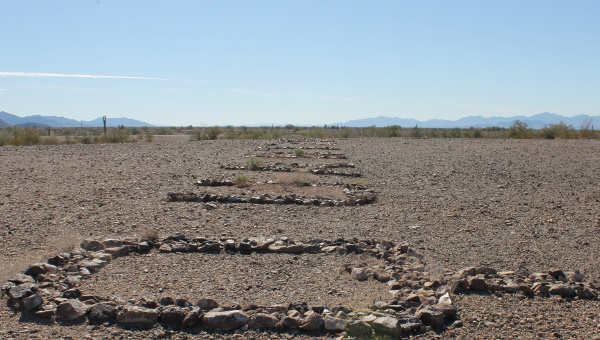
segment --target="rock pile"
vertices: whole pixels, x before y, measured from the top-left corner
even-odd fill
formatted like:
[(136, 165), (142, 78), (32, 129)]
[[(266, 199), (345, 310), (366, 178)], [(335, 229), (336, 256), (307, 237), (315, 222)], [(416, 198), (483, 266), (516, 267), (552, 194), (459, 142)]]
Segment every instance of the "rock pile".
[(248, 196), (229, 194), (203, 193), (167, 193), (167, 201), (172, 202), (197, 202), (242, 203), (265, 204), (281, 204), (285, 205), (289, 204), (319, 206), (353, 206), (369, 204), (376, 201), (377, 197), (375, 192), (363, 186), (355, 185), (346, 185), (343, 191), (346, 196), (346, 199), (339, 199), (322, 197), (316, 198), (310, 198), (300, 195), (291, 194), (289, 195), (280, 195), (273, 197), (269, 194), (265, 194), (258, 196)]

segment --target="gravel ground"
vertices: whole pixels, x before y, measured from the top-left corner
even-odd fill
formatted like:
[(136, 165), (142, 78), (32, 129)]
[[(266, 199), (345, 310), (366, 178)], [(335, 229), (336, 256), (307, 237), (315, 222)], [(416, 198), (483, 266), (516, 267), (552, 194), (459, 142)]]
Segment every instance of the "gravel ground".
[[(213, 210), (205, 210), (202, 203), (170, 203), (165, 200), (168, 192), (198, 191), (194, 179), (231, 177), (238, 172), (220, 169), (220, 164), (244, 164), (243, 156), (265, 145), (265, 141), (162, 142), (122, 145), (95, 145), (12, 147), (0, 148), (0, 281), (22, 271), (29, 265), (76, 244), (84, 238), (137, 237), (152, 229), (164, 236), (180, 232), (211, 237), (286, 236), (298, 239), (372, 238), (408, 242), (424, 254), (429, 271), (455, 270), (468, 266), (485, 264), (504, 271), (522, 268), (535, 272), (557, 268), (580, 271), (598, 284), (600, 276), (599, 258), (600, 178), (600, 142), (593, 140), (527, 140), (409, 139), (338, 139), (337, 144), (348, 159), (379, 194), (376, 204), (355, 207), (269, 206), (246, 204), (224, 204)], [(445, 332), (424, 334), (419, 338), (502, 339), (525, 338), (594, 338), (599, 332), (598, 301), (561, 302), (551, 299), (521, 300), (508, 296), (459, 295), (458, 304), (462, 327), (452, 327)], [(97, 283), (116, 290), (121, 282), (117, 274), (137, 265), (142, 272), (130, 275), (147, 278), (148, 284), (163, 284), (163, 278), (215, 272), (232, 280), (215, 280), (196, 289), (212, 293), (217, 285), (223, 286), (219, 293), (225, 299), (250, 301), (253, 295), (230, 296), (239, 288), (236, 284), (259, 286), (252, 282), (263, 279), (256, 296), (266, 296), (269, 289), (278, 288), (271, 301), (290, 296), (301, 288), (291, 280), (282, 285), (267, 279), (273, 269), (264, 268), (256, 273), (245, 271), (245, 260), (269, 264), (289, 274), (315, 276), (301, 280), (302, 285), (314, 284), (303, 295), (310, 304), (322, 304), (325, 294), (335, 304), (338, 297), (327, 295), (342, 279), (338, 274), (340, 265), (348, 261), (331, 257), (315, 257), (311, 263), (279, 258), (276, 266), (266, 255), (235, 259), (233, 263), (172, 260), (167, 256), (126, 259), (140, 263), (116, 262), (99, 273)], [(165, 329), (137, 330), (85, 325), (47, 325), (15, 313), (3, 303), (0, 312), (0, 339), (53, 338), (143, 339), (169, 336), (173, 338), (236, 338), (237, 334), (171, 332)], [(319, 338), (326, 335), (273, 334), (248, 332), (238, 337), (251, 338)], [(375, 288), (348, 287), (346, 291), (362, 293), (356, 299), (376, 299), (380, 292)], [(143, 274), (145, 260), (156, 264), (150, 272)], [(199, 272), (193, 273), (181, 268), (196, 268)]]

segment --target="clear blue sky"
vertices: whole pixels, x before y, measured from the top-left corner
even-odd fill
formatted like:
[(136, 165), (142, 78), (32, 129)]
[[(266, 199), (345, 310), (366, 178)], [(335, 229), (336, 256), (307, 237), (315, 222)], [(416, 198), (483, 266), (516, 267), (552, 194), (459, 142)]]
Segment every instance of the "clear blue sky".
[(163, 125), (238, 125), (260, 123), (317, 125), (378, 116), (425, 119), (455, 119), (471, 115), (494, 116), (531, 115), (545, 111), (571, 116), (579, 114), (598, 115), (600, 111), (600, 1), (423, 1), (323, 1), (230, 1), (66, 0), (56, 1), (0, 0), (2, 17), (0, 65), (0, 109), (18, 115), (54, 115), (86, 121), (103, 115), (132, 118)]

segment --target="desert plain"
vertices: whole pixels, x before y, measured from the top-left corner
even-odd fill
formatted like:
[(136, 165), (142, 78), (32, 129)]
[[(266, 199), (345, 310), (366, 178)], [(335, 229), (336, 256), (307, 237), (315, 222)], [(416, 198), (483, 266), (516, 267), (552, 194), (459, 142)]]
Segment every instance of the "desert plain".
[[(271, 140), (180, 141), (122, 144), (67, 145), (0, 148), (0, 280), (2, 284), (31, 265), (76, 246), (85, 239), (142, 238), (152, 232), (164, 237), (181, 234), (214, 238), (285, 237), (297, 240), (375, 239), (407, 244), (422, 254), (426, 270), (433, 273), (455, 272), (470, 266), (486, 266), (505, 271), (525, 270), (534, 273), (558, 269), (581, 272), (586, 280), (600, 286), (600, 143), (596, 140), (550, 140), (359, 138), (328, 140), (354, 165), (362, 183), (378, 193), (375, 203), (352, 206), (335, 206), (183, 202), (168, 202), (168, 193), (203, 191), (196, 184), (200, 178), (229, 179), (246, 173), (252, 181), (265, 183), (282, 175), (276, 172), (223, 169), (225, 165), (244, 166), (248, 158), (277, 143)], [(373, 279), (358, 282), (344, 271), (345, 262), (372, 261), (359, 255), (317, 254), (288, 255), (256, 254), (231, 256), (223, 254), (202, 255), (154, 253), (151, 257), (125, 257), (115, 259), (91, 279), (82, 281), (82, 289), (94, 294), (117, 295), (125, 300), (142, 296), (158, 299), (163, 296), (209, 296), (224, 304), (268, 304), (303, 303), (333, 307), (339, 304), (360, 308), (389, 297), (388, 286)], [(416, 339), (594, 339), (600, 334), (600, 301), (535, 296), (522, 299), (514, 294), (454, 294), (458, 322), (411, 336)], [(231, 338), (278, 339), (303, 338), (307, 339), (338, 338), (344, 334), (327, 332), (213, 331), (200, 327), (188, 330), (157, 327), (142, 328), (76, 323), (49, 322), (15, 309), (3, 297), (0, 309), (0, 339), (220, 339)], [(274, 160), (263, 156), (265, 163), (314, 163), (334, 161), (306, 158)], [(321, 180), (326, 185), (354, 182), (358, 179), (330, 174)], [(249, 195), (259, 194), (249, 185), (239, 189)], [(303, 194), (310, 194), (310, 188), (302, 188)]]

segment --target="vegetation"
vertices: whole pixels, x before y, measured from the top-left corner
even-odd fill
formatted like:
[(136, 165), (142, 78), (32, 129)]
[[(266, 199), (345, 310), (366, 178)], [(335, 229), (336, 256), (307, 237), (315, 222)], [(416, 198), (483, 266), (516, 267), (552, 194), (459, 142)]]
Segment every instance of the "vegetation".
[(250, 157), (246, 162), (246, 166), (251, 170), (257, 170), (261, 167), (263, 167), (265, 163), (264, 162), (262, 159), (255, 157)]
[(240, 174), (235, 176), (234, 181), (235, 185), (242, 186), (249, 185), (249, 184), (251, 181), (250, 177), (246, 174)]
[[(192, 126), (182, 127), (155, 127), (130, 128), (123, 126), (109, 128), (105, 134), (102, 128), (52, 128), (16, 127), (0, 128), (0, 146), (14, 146), (76, 144), (151, 142), (161, 140), (161, 136), (174, 135), (188, 135), (190, 140), (245, 139), (313, 138), (352, 138), (365, 137), (388, 138), (404, 137), (421, 138), (483, 138), (546, 139), (600, 139), (600, 131), (596, 130), (590, 120), (586, 120), (578, 129), (562, 122), (555, 124), (550, 124), (540, 129), (532, 129), (525, 122), (516, 121), (508, 128), (497, 127), (477, 128), (454, 128), (450, 129), (413, 127), (405, 128), (395, 125), (380, 128), (373, 126), (362, 128), (356, 128), (332, 126), (314, 127), (299, 127), (294, 125), (263, 127), (230, 126), (222, 127), (217, 126), (196, 128)], [(292, 153), (298, 157), (305, 156), (305, 149), (296, 149)]]
[(305, 155), (305, 151), (304, 149), (296, 148), (295, 150), (294, 148), (293, 155), (297, 157), (301, 157)]

